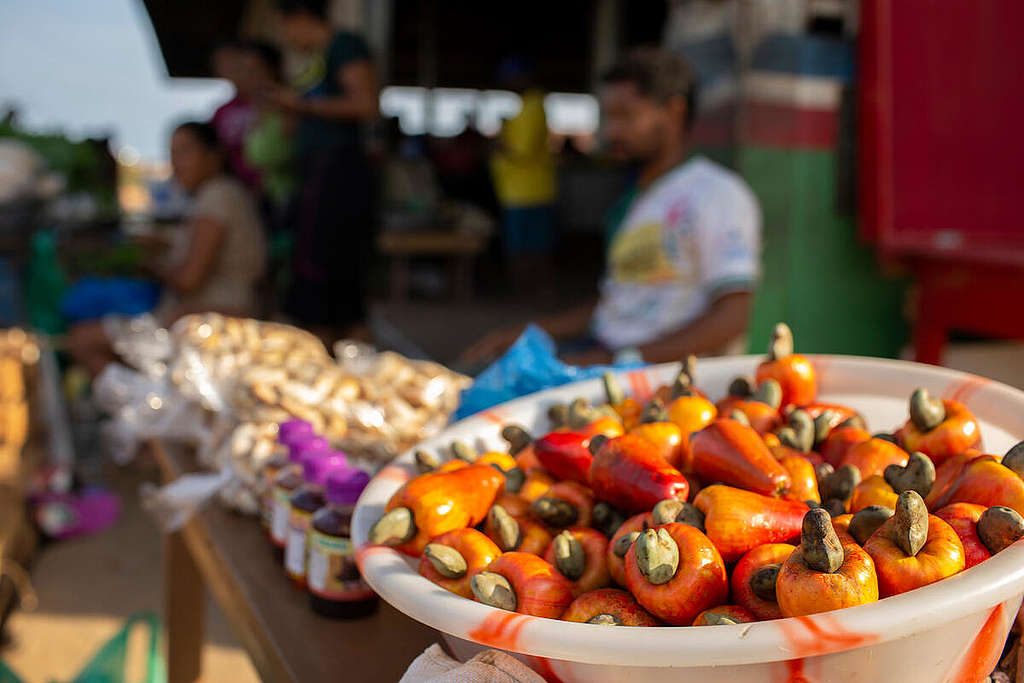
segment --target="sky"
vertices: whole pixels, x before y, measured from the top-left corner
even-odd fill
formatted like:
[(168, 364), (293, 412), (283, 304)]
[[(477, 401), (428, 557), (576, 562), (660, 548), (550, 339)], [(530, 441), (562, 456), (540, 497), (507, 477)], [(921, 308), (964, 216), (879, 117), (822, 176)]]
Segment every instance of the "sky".
[(32, 131), (62, 130), (73, 137), (113, 134), (115, 152), (151, 161), (167, 159), (167, 137), (173, 124), (189, 118), (207, 119), (217, 106), (231, 97), (231, 85), (215, 79), (169, 79), (150, 22), (141, 0), (0, 0), (0, 110), (15, 105), (22, 125)]

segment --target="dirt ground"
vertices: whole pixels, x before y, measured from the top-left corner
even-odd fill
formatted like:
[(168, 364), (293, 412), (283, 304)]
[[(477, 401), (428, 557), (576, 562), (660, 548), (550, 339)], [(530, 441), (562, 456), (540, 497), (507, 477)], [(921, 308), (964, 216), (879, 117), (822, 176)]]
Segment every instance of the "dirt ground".
[[(137, 491), (142, 481), (159, 481), (155, 466), (141, 459), (126, 468), (108, 467), (105, 477), (109, 485), (121, 498), (123, 507), (119, 521), (113, 528), (93, 536), (53, 543), (43, 547), (30, 571), (40, 605), (34, 612), (15, 611), (9, 619), (0, 658), (27, 683), (72, 680), (102, 644), (117, 633), (128, 616), (143, 611), (161, 612), (163, 576), (160, 533), (150, 516), (139, 507)], [(213, 600), (209, 600), (203, 677), (205, 681), (257, 682), (259, 677)], [(145, 646), (145, 633), (129, 642)], [(136, 665), (143, 659), (137, 654), (129, 660)]]

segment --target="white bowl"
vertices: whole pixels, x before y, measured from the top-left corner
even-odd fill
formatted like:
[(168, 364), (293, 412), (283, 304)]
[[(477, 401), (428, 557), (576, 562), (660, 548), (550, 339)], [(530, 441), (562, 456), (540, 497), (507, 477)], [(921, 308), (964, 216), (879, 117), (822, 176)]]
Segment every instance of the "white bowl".
[[(810, 616), (731, 626), (632, 628), (572, 623), (505, 612), (449, 593), (417, 574), (414, 561), (389, 548), (367, 546), (367, 533), (394, 491), (414, 474), (412, 454), (408, 452), (374, 477), (359, 501), (352, 527), (364, 579), (388, 602), (411, 617), (443, 632), (458, 656), (467, 657), (483, 647), (493, 647), (517, 654), (552, 681), (622, 681), (634, 676), (646, 682), (687, 680), (743, 682), (750, 681), (980, 681), (993, 669), (1024, 595), (1024, 540), (975, 567), (941, 582), (872, 604)], [(935, 395), (964, 401), (979, 419), (987, 452), (1002, 452), (1024, 437), (1024, 392), (972, 375), (931, 366), (897, 361), (837, 356), (811, 356), (817, 372), (821, 400), (848, 404), (862, 413), (873, 431), (894, 429), (905, 420), (908, 395), (920, 385)], [(507, 422), (520, 423), (537, 435), (547, 431), (546, 407), (582, 395), (595, 402), (604, 399), (601, 382), (593, 379), (518, 399), (454, 424), (419, 448), (441, 449), (457, 438), (498, 450), (505, 447), (499, 429)], [(725, 395), (729, 381), (738, 374), (753, 374), (758, 356), (705, 359), (698, 365), (698, 385), (715, 399)], [(620, 374), (625, 387), (641, 395), (674, 378), (679, 364), (668, 364)]]

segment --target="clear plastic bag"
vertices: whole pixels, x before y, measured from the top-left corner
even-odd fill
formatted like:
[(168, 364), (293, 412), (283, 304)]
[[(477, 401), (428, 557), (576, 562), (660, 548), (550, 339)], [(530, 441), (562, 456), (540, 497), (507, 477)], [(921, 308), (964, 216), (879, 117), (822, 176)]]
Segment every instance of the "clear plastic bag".
[(111, 417), (101, 428), (101, 435), (115, 462), (125, 464), (133, 459), (140, 444), (148, 439), (161, 438), (172, 441), (182, 441), (201, 446), (210, 437), (205, 414), (201, 407), (186, 399), (165, 379), (154, 379), (118, 363), (111, 363), (93, 382), (94, 401)]
[(184, 316), (169, 331), (156, 329), (156, 320), (109, 319), (106, 323), (118, 349), (139, 371), (115, 363), (97, 379), (93, 389), (97, 403), (113, 417), (102, 433), (117, 462), (129, 461), (141, 441), (155, 437), (190, 441), (198, 447), (200, 464), (218, 473), (214, 479), (201, 479), (183, 495), (151, 491), (152, 507), (162, 519), (179, 520), (178, 504), (196, 509), (195, 495), (216, 495), (231, 508), (256, 513), (263, 463), (272, 451), (278, 423), (296, 417), (310, 422), (315, 430), (367, 469), (376, 470), (401, 452), (444, 427), (469, 379), (437, 364), (412, 360), (353, 341), (338, 342), (335, 362), (317, 338), (302, 330), (281, 324), (209, 314)]
[(101, 321), (106, 335), (111, 341), (114, 350), (127, 364), (154, 379), (164, 377), (167, 372), (167, 363), (174, 352), (174, 345), (167, 330), (161, 326), (155, 317), (148, 313), (132, 317), (117, 315), (105, 315)]
[(169, 533), (176, 531), (183, 527), (194, 514), (220, 491), (232, 482), (231, 470), (225, 469), (217, 473), (203, 474), (187, 474), (166, 485), (159, 487), (145, 482), (140, 489), (143, 508), (155, 517), (162, 532)]
[(335, 344), (334, 351), (339, 366), (352, 376), (358, 387), (358, 394), (341, 409), (348, 424), (348, 433), (341, 443), (345, 450), (372, 464), (380, 465), (443, 428), (458, 405), (460, 392), (471, 384), (469, 378), (433, 362), (412, 360), (392, 352), (380, 352), (361, 342), (342, 340)]

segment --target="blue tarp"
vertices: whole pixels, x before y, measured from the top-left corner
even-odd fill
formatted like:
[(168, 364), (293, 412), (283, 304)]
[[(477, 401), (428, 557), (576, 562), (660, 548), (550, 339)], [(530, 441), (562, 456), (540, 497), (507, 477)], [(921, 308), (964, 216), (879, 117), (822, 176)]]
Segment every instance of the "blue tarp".
[[(531, 324), (501, 358), (494, 362), (478, 375), (473, 385), (462, 392), (460, 405), (453, 419), (460, 419), (515, 398), (560, 385), (601, 376), (610, 366), (577, 367), (565, 364), (557, 358), (555, 344), (552, 338), (540, 328)], [(639, 363), (614, 366), (617, 369), (639, 367)]]
[(100, 318), (108, 314), (118, 314), (128, 316), (140, 315), (153, 309), (159, 300), (160, 288), (157, 283), (147, 280), (127, 277), (113, 278), (85, 277), (79, 280), (66, 290), (61, 300), (61, 313), (69, 323)]

